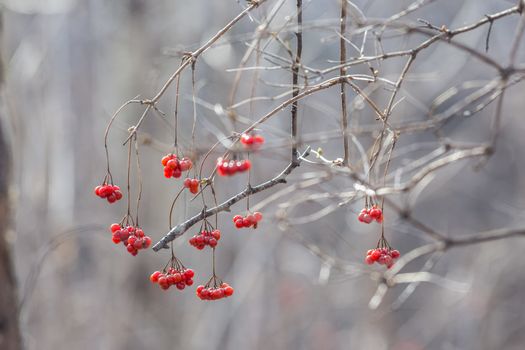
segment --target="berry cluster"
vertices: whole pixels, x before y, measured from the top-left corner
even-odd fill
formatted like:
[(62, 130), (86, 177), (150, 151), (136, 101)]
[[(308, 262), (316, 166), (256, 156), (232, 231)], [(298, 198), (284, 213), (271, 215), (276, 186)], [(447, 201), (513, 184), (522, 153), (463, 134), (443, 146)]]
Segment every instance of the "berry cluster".
[(169, 289), (170, 286), (175, 285), (177, 289), (182, 290), (187, 286), (191, 286), (193, 282), (194, 271), (192, 269), (188, 269), (181, 266), (177, 268), (173, 267), (169, 268), (167, 272), (155, 271), (150, 277), (150, 281), (154, 283), (158, 283), (161, 289), (165, 290)]
[(246, 228), (253, 227), (254, 229), (258, 227), (258, 222), (262, 220), (262, 214), (259, 212), (255, 212), (252, 214), (248, 214), (248, 215), (244, 217), (240, 215), (236, 215), (233, 217), (233, 221), (235, 225), (236, 228)]
[(239, 172), (245, 172), (251, 168), (251, 163), (249, 159), (237, 160), (226, 160), (221, 157), (217, 159), (216, 167), (218, 175), (223, 176), (231, 176)]
[(199, 285), (196, 290), (197, 296), (202, 300), (216, 300), (231, 296), (234, 292), (234, 290), (231, 286), (226, 283), (221, 283), (219, 287), (208, 287), (203, 285)]
[(358, 220), (361, 222), (368, 224), (375, 220), (380, 224), (383, 220), (383, 215), (382, 210), (375, 205), (370, 208), (366, 208), (366, 207), (362, 209), (358, 216)]
[(191, 193), (196, 194), (198, 193), (199, 189), (199, 185), (200, 183), (198, 179), (196, 179), (186, 178), (184, 181), (184, 187), (189, 189)]
[(370, 265), (376, 262), (381, 265), (385, 265), (389, 268), (392, 267), (396, 259), (400, 257), (400, 252), (397, 250), (393, 250), (390, 248), (384, 247), (386, 248), (379, 248), (368, 250), (367, 255), (365, 259), (365, 262)]
[(119, 186), (107, 184), (108, 183), (104, 183), (103, 185), (96, 186), (94, 192), (95, 190), (95, 194), (101, 198), (105, 198), (109, 203), (113, 203), (121, 199), (122, 197), (123, 196)]
[(211, 231), (205, 228), (199, 233), (189, 239), (189, 244), (200, 250), (204, 249), (206, 245), (210, 246), (212, 248), (216, 247), (221, 236), (220, 230), (216, 229)]
[(189, 158), (185, 157), (179, 160), (177, 156), (173, 154), (168, 154), (162, 158), (161, 162), (164, 167), (164, 175), (167, 179), (172, 177), (177, 178), (181, 177), (182, 172), (190, 170), (193, 166), (192, 162)]
[(265, 140), (263, 136), (258, 134), (247, 134), (245, 133), (241, 135), (240, 141), (244, 148), (250, 150), (255, 150), (259, 148), (264, 142)]
[(129, 226), (123, 227), (121, 224), (115, 223), (110, 226), (110, 230), (112, 233), (112, 239), (115, 244), (123, 243), (126, 246), (127, 250), (131, 255), (136, 256), (139, 250), (143, 249), (147, 249), (151, 244), (151, 238), (145, 235), (143, 230), (139, 227)]

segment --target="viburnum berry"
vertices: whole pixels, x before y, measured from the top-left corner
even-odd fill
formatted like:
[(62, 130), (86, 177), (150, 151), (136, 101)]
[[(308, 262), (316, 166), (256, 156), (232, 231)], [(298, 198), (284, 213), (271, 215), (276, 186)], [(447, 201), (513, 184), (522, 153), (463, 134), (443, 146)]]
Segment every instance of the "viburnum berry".
[(196, 295), (202, 300), (216, 300), (231, 296), (234, 292), (234, 289), (227, 283), (224, 282), (217, 286), (199, 285), (196, 290)]
[(247, 134), (245, 133), (241, 135), (240, 141), (244, 148), (250, 150), (255, 150), (259, 148), (264, 142), (265, 140), (263, 136), (258, 134)]
[(236, 228), (246, 228), (253, 227), (254, 229), (258, 227), (258, 222), (262, 220), (262, 213), (258, 212), (254, 212), (253, 214), (249, 214), (245, 217), (244, 217), (240, 215), (236, 215), (233, 217), (233, 221), (235, 225)]
[(164, 167), (164, 176), (167, 178), (175, 177), (173, 178), (181, 178), (182, 172), (190, 170), (193, 166), (192, 162), (189, 158), (185, 157), (178, 159), (177, 155), (172, 154), (170, 153), (162, 158), (161, 162)]
[(206, 245), (211, 248), (215, 248), (220, 240), (221, 234), (220, 230), (217, 229), (210, 231), (205, 228), (199, 233), (189, 239), (189, 244), (200, 250), (204, 249)]
[(153, 272), (150, 276), (150, 281), (153, 283), (157, 283), (161, 289), (166, 290), (171, 286), (175, 285), (178, 290), (183, 290), (187, 286), (193, 285), (193, 278), (195, 274), (193, 270), (185, 267), (179, 259), (172, 254), (171, 260), (167, 265), (162, 271), (157, 271)]
[(183, 290), (187, 286), (193, 285), (194, 270), (186, 268), (182, 266), (177, 267), (171, 267), (166, 271), (157, 271), (153, 272), (150, 276), (150, 281), (153, 283), (157, 283), (161, 289), (166, 290), (171, 286), (175, 285), (178, 290)]
[(105, 181), (102, 185), (96, 186), (94, 190), (95, 194), (101, 198), (106, 199), (109, 203), (113, 203), (121, 199), (123, 195), (121, 191), (119, 186), (108, 184)]
[(249, 159), (237, 160), (226, 160), (221, 157), (217, 159), (216, 167), (218, 175), (223, 176), (231, 176), (239, 172), (245, 172), (251, 168), (251, 163)]
[(191, 193), (196, 194), (199, 192), (199, 187), (200, 183), (198, 179), (186, 178), (184, 181), (184, 187), (189, 189)]
[(366, 263), (371, 265), (376, 262), (381, 265), (385, 265), (388, 269), (392, 267), (396, 259), (400, 257), (400, 253), (398, 250), (392, 249), (388, 247), (382, 248), (376, 248), (368, 251), (365, 260)]
[(375, 205), (370, 208), (371, 209), (364, 207), (358, 215), (358, 220), (361, 222), (368, 224), (375, 220), (380, 224), (383, 220), (383, 215), (382, 210)]
[(149, 248), (152, 242), (150, 237), (146, 235), (142, 229), (138, 227), (130, 226), (123, 227), (121, 224), (115, 223), (110, 226), (110, 230), (112, 234), (112, 241), (116, 244), (123, 243), (127, 250), (131, 255), (136, 256), (139, 250), (141, 250)]

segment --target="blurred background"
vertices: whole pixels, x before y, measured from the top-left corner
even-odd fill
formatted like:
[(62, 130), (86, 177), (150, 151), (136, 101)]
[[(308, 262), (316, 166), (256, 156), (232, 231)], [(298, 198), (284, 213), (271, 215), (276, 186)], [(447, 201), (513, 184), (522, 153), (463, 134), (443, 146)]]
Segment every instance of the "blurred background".
[[(314, 200), (316, 194), (336, 194), (354, 189), (353, 179), (332, 173), (329, 167), (304, 162), (289, 178), (289, 185), (311, 178), (323, 180), (305, 189), (277, 195), (286, 187), (282, 184), (251, 198), (253, 208), (262, 201), (263, 222), (257, 230), (236, 230), (231, 223), (232, 215), (247, 213), (245, 200), (235, 205), (230, 213), (219, 214), (219, 226), (223, 233), (217, 252), (217, 274), (235, 288), (234, 297), (212, 302), (200, 301), (193, 289), (162, 291), (147, 280), (150, 273), (165, 266), (170, 252), (143, 251), (135, 258), (113, 243), (107, 227), (125, 214), (125, 200), (110, 206), (92, 193), (105, 175), (104, 130), (114, 111), (129, 98), (152, 98), (180, 63), (181, 52), (195, 50), (247, 6), (244, 1), (122, 0), (3, 0), (3, 55), (5, 62), (8, 118), (2, 121), (12, 146), (14, 172), (12, 195), (14, 200), (13, 251), (19, 290), (21, 331), (26, 349), (406, 349), (523, 349), (525, 320), (525, 241), (519, 237), (453, 249), (416, 260), (405, 268), (408, 272), (428, 269), (445, 279), (443, 283), (391, 287), (378, 309), (368, 307), (378, 283), (370, 278), (370, 272), (383, 270), (363, 264), (365, 251), (377, 245), (379, 225), (361, 225), (355, 217), (364, 204), (359, 197), (342, 206), (337, 195)], [(469, 234), (497, 228), (525, 226), (523, 83), (518, 83), (506, 91), (497, 151), (478, 171), (473, 168), (480, 159), (457, 162), (431, 175), (424, 185), (391, 199), (430, 227), (449, 236)], [(278, 1), (271, 0), (243, 19), (197, 61), (195, 75), (197, 115), (195, 149), (202, 155), (218, 140), (230, 135), (233, 127), (226, 113), (235, 72), (258, 25)], [(441, 41), (421, 53), (410, 70), (399, 95), (404, 98), (392, 115), (392, 123), (426, 120), (433, 101), (451, 87), (459, 88), (437, 108), (440, 112), (498, 76), (496, 70)], [(182, 181), (164, 179), (159, 158), (172, 150), (175, 90), (171, 87), (157, 106), (167, 115), (149, 114), (139, 134), (143, 187), (140, 215), (141, 226), (156, 242), (169, 230), (168, 211)], [(301, 149), (322, 147), (328, 159), (341, 157), (339, 86), (300, 101)], [(338, 60), (340, 2), (336, 0), (305, 1), (303, 64), (322, 70), (333, 66)], [(420, 17), (440, 27), (457, 28), (516, 5), (516, 1), (492, 0), (432, 0), (404, 19), (413, 22)], [(284, 110), (260, 127), (268, 145), (253, 157), (252, 185), (276, 176), (289, 162), (289, 109)], [(278, 67), (244, 71), (235, 101), (239, 102), (252, 96), (277, 96), (289, 90), (291, 73), (276, 66), (277, 57), (253, 55), (246, 66)], [(418, 160), (431, 161), (440, 145), (433, 130), (400, 135), (388, 183), (407, 181), (419, 168), (398, 172)], [(460, 144), (488, 142), (494, 103), (472, 116), (463, 110), (440, 129), (441, 134)], [(119, 115), (109, 135), (109, 151), (114, 182), (125, 187), (127, 165), (126, 130), (137, 123), (144, 106), (131, 105)], [(428, 237), (386, 208), (385, 231), (390, 244), (404, 253), (429, 242)], [(371, 109), (348, 88), (350, 123), (361, 146), (371, 147), (373, 131), (381, 128)], [(186, 240), (199, 229), (195, 226), (173, 244), (178, 258), (196, 271), (196, 285), (206, 282), (211, 275), (211, 251), (196, 251)], [(519, 16), (515, 14), (493, 22), (488, 55), (506, 65)], [(182, 73), (179, 118), (179, 145), (184, 153), (192, 151), (192, 97), (191, 70)], [(368, 18), (387, 18), (407, 8), (413, 1), (360, 0), (354, 2)], [(240, 105), (235, 131), (241, 131), (288, 96)], [(294, 2), (285, 0), (270, 27), (294, 48)], [(385, 52), (412, 48), (426, 38), (387, 30), (381, 43)], [(246, 175), (217, 179), (217, 195), (220, 202), (246, 187)], [(175, 207), (174, 223), (200, 212), (203, 203), (185, 194)], [(407, 59), (403, 57), (371, 64), (383, 78), (395, 81)], [(488, 25), (453, 39), (484, 52)], [(373, 99), (383, 107), (390, 93), (382, 84), (366, 86)], [(368, 57), (377, 54), (379, 29), (370, 32), (364, 48)], [(266, 37), (262, 42), (266, 51), (287, 58), (282, 46)], [(215, 158), (225, 150), (219, 147), (204, 166), (204, 173), (210, 174)], [(348, 271), (333, 268), (328, 257), (348, 262)], [(352, 66), (351, 73), (371, 74), (369, 65)], [(311, 84), (336, 76), (337, 70), (318, 77)], [(137, 195), (137, 175), (132, 173), (132, 197)], [(517, 62), (525, 62), (525, 45), (521, 45)], [(349, 38), (359, 46), (363, 40), (362, 32)], [(356, 145), (352, 145), (353, 161), (360, 162)], [(288, 217), (286, 223), (277, 221), (275, 213)], [(359, 56), (348, 44), (348, 57)]]

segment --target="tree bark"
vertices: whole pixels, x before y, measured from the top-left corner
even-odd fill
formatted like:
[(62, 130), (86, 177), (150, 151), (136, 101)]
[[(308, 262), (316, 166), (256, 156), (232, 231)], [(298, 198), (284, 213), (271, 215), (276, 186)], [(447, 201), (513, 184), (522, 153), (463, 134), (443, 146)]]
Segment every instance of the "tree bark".
[[(11, 223), (10, 216), (10, 203), (8, 190), (11, 178), (11, 156), (9, 144), (1, 121), (6, 120), (5, 115), (1, 115), (0, 118), (0, 349), (7, 350), (18, 350), (22, 347), (19, 329), (18, 318), (18, 305), (16, 289), (16, 279), (11, 258), (12, 249), (7, 238), (8, 229)], [(4, 91), (4, 73), (2, 44), (0, 42), (0, 113), (5, 114), (7, 110)], [(2, 37), (3, 31), (3, 25), (2, 14), (0, 11), (0, 38)]]

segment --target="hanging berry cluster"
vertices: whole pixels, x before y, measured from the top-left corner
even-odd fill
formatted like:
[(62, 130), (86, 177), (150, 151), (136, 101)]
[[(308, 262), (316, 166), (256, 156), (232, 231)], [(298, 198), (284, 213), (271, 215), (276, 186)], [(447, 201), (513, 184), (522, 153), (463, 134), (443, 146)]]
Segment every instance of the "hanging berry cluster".
[(261, 147), (265, 140), (263, 136), (259, 134), (247, 134), (245, 133), (241, 135), (240, 141), (244, 148), (251, 151), (259, 149)]
[(373, 205), (370, 209), (366, 207), (362, 209), (358, 216), (358, 220), (361, 222), (368, 224), (375, 220), (380, 224), (383, 220), (383, 215), (382, 211), (377, 205)]
[(366, 255), (365, 262), (370, 265), (377, 263), (381, 265), (385, 265), (388, 269), (392, 267), (396, 259), (400, 257), (400, 253), (398, 250), (392, 249), (387, 241), (383, 235), (382, 235), (375, 249), (368, 250)]
[(175, 285), (178, 290), (183, 290), (187, 286), (193, 285), (194, 270), (187, 268), (173, 255), (169, 264), (170, 266), (169, 268), (165, 267), (162, 272), (158, 271), (153, 272), (150, 277), (150, 281), (153, 283), (157, 283), (161, 289), (166, 290), (171, 286)]
[(200, 182), (198, 179), (190, 178), (186, 178), (183, 183), (184, 187), (189, 189), (189, 190), (192, 194), (196, 194), (199, 192), (199, 188)]
[(210, 287), (209, 283), (205, 285), (199, 285), (196, 290), (196, 295), (202, 300), (216, 300), (231, 296), (234, 292), (234, 289), (228, 284), (223, 282), (218, 285)]
[(253, 227), (254, 229), (258, 227), (258, 222), (262, 220), (262, 214), (259, 212), (254, 212), (253, 214), (249, 214), (244, 217), (241, 215), (236, 215), (233, 217), (233, 221), (235, 225), (236, 228), (248, 228)]
[(232, 176), (236, 174), (236, 173), (248, 171), (251, 167), (251, 163), (249, 159), (237, 160), (226, 160), (221, 157), (217, 159), (216, 167), (217, 169), (217, 174), (221, 176)]
[(112, 234), (112, 239), (115, 244), (123, 243), (127, 250), (131, 255), (136, 256), (139, 250), (146, 249), (151, 245), (151, 238), (145, 235), (144, 231), (141, 228), (130, 225), (124, 226), (118, 223), (115, 223), (110, 226), (110, 230)]
[(170, 153), (162, 158), (161, 162), (164, 167), (164, 176), (167, 178), (181, 178), (182, 172), (190, 170), (193, 166), (192, 162), (189, 158), (185, 157), (179, 160), (177, 155)]
[(214, 229), (209, 222), (205, 219), (203, 226), (201, 228), (200, 232), (189, 239), (189, 244), (200, 250), (204, 249), (206, 245), (211, 248), (215, 248), (220, 240), (221, 234), (220, 230)]
[(97, 196), (101, 198), (106, 199), (109, 203), (113, 203), (121, 199), (123, 195), (121, 191), (119, 186), (108, 184), (105, 181), (102, 185), (96, 186), (94, 191)]

